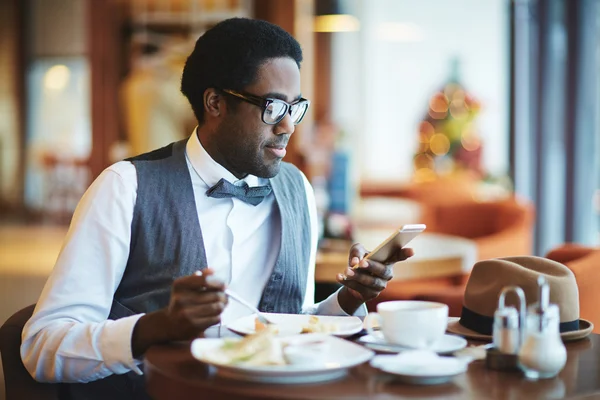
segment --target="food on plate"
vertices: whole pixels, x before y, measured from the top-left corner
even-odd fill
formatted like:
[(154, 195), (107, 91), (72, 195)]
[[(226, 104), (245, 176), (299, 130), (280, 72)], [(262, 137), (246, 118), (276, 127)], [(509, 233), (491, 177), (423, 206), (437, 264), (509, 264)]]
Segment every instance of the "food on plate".
[[(339, 331), (338, 325), (334, 323), (325, 323), (320, 320), (318, 316), (311, 315), (308, 319), (308, 321), (302, 325), (300, 333), (334, 333)], [(273, 324), (267, 325), (263, 323), (256, 317), (254, 321), (254, 328), (255, 332), (260, 332), (268, 328), (275, 334), (279, 333), (278, 326)]]
[(327, 345), (322, 336), (313, 336), (303, 335), (303, 339), (298, 336), (286, 338), (277, 337), (271, 325), (267, 325), (261, 331), (240, 339), (225, 339), (221, 346), (208, 350), (204, 355), (204, 359), (215, 364), (245, 366), (279, 366), (291, 364), (306, 364), (322, 362), (322, 358), (326, 355)]
[(282, 343), (275, 338), (276, 333), (269, 325), (257, 333), (247, 336), (241, 339), (226, 339), (222, 346), (208, 351), (205, 355), (206, 359), (218, 364), (235, 365), (260, 366), (273, 365), (286, 365), (286, 362), (283, 355), (283, 348)]
[(259, 332), (265, 330), (267, 327), (267, 325), (261, 322), (257, 316), (255, 319), (255, 332)]
[(264, 330), (268, 328), (275, 334), (279, 333), (279, 330), (276, 325), (273, 324), (267, 325), (260, 321), (258, 317), (256, 317), (254, 322), (255, 328), (254, 327), (255, 332), (259, 332)]
[(333, 333), (338, 331), (338, 327), (337, 324), (331, 323), (325, 323), (321, 321), (318, 317), (314, 316), (310, 316), (308, 323), (303, 325), (301, 333)]

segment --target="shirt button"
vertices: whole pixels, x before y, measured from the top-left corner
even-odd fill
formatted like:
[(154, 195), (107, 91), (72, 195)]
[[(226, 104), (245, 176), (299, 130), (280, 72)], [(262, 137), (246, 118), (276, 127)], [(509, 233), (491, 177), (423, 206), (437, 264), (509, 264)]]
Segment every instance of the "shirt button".
[(282, 279), (282, 275), (277, 273), (273, 275), (273, 280), (276, 281), (280, 281)]

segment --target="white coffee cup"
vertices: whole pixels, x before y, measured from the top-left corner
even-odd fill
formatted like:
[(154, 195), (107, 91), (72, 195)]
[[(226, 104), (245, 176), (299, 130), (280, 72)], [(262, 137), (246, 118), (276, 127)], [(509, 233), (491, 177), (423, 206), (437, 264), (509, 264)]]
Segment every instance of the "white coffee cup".
[(448, 306), (442, 303), (423, 301), (390, 301), (377, 304), (377, 313), (369, 313), (365, 319), (365, 327), (370, 334), (374, 333), (373, 328), (375, 321), (380, 327), (386, 342), (411, 348), (426, 349), (431, 347), (444, 336), (447, 327), (448, 317)]

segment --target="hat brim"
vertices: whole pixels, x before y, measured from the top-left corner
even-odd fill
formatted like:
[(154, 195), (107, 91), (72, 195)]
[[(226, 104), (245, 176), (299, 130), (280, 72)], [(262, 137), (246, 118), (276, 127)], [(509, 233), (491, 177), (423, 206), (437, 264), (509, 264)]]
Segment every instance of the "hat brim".
[[(467, 339), (486, 341), (492, 341), (492, 336), (479, 333), (469, 329), (460, 324), (460, 317), (449, 317), (448, 321), (447, 332), (461, 336)], [(584, 319), (579, 319), (579, 329), (575, 331), (563, 332), (561, 335), (562, 340), (566, 342), (583, 339), (591, 334), (594, 328), (593, 323)]]

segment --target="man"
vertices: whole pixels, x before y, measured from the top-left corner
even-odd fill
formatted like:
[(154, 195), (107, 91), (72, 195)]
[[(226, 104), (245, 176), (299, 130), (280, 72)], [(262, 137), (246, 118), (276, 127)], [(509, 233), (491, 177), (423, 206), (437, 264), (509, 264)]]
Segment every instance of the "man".
[[(344, 287), (319, 304), (314, 304), (314, 268), (317, 236), (315, 202), (311, 187), (298, 169), (281, 161), (295, 125), (301, 121), (310, 103), (301, 97), (299, 68), (302, 57), (300, 46), (290, 35), (277, 26), (258, 20), (232, 19), (220, 23), (200, 37), (185, 65), (181, 87), (198, 120), (198, 127), (189, 139), (111, 166), (92, 184), (77, 207), (65, 244), (32, 317), (24, 329), (21, 353), (24, 364), (37, 381), (91, 383), (67, 386), (71, 398), (144, 397), (140, 365), (145, 351), (153, 344), (196, 338), (211, 326), (249, 314), (235, 302), (228, 303), (224, 291), (225, 285), (266, 312), (334, 314), (344, 315), (364, 312), (364, 302), (377, 296), (392, 276), (391, 267), (362, 259), (367, 252), (357, 244), (350, 249), (348, 270), (336, 278)], [(413, 252), (399, 250), (392, 262), (404, 259)]]

